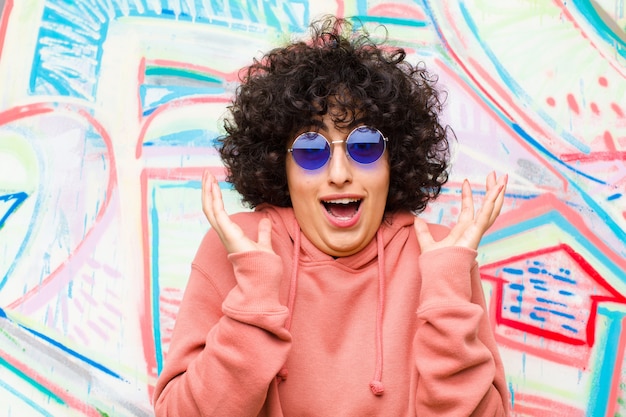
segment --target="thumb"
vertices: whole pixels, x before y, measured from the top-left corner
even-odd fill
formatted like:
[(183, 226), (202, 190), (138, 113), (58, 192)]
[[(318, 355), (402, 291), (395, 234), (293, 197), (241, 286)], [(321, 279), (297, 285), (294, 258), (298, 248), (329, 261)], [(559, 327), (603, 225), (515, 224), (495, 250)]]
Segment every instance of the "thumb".
[(435, 242), (431, 234), (427, 224), (424, 220), (416, 216), (414, 220), (414, 226), (418, 242), (423, 252), (427, 248)]
[(258, 244), (263, 248), (272, 251), (271, 239), (271, 235), (272, 229), (271, 222), (268, 218), (264, 218), (259, 221), (258, 227)]

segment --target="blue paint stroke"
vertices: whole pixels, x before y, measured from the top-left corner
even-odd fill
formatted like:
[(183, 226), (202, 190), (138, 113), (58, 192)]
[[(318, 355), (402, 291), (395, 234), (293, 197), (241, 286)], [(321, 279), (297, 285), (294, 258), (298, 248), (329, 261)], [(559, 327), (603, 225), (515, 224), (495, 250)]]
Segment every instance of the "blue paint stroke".
[(189, 129), (189, 130), (177, 132), (161, 136), (156, 138), (150, 142), (144, 142), (143, 145), (147, 147), (156, 146), (201, 147), (205, 148), (216, 147), (218, 144), (218, 133), (200, 129)]
[(560, 327), (571, 332), (577, 334), (579, 333), (578, 329), (576, 329), (566, 324), (564, 324)]
[(156, 201), (156, 188), (152, 188), (150, 214), (152, 238), (151, 241), (151, 251), (150, 255), (151, 263), (151, 292), (152, 298), (151, 302), (152, 308), (154, 342), (157, 367), (157, 376), (161, 373), (164, 358), (163, 357), (160, 311), (160, 291), (159, 278), (160, 274), (159, 261), (159, 242), (160, 238), (159, 221), (159, 216)]
[(13, 201), (5, 212), (5, 213), (0, 219), (0, 228), (1, 230), (6, 221), (17, 209), (26, 199), (29, 195), (24, 192), (15, 193), (0, 195), (0, 203), (5, 202)]
[(548, 310), (549, 313), (571, 320), (575, 320), (576, 317), (574, 315), (566, 313), (556, 310)]
[(590, 387), (589, 400), (586, 416), (606, 416), (613, 381), (615, 373), (621, 372), (622, 357), (618, 357), (618, 352), (621, 334), (626, 331), (622, 326), (623, 321), (626, 313), (618, 311), (613, 311), (599, 305), (598, 310), (598, 314), (607, 317), (607, 322), (606, 339), (604, 343), (605, 350), (598, 349), (598, 358), (594, 362), (595, 366), (591, 368), (596, 371), (593, 377), (593, 382), (589, 384)]
[(547, 299), (542, 297), (537, 297), (536, 300), (538, 302), (551, 305), (559, 305), (557, 306), (567, 307), (567, 305), (563, 303), (552, 300)]
[(125, 381), (120, 375), (116, 373), (102, 365), (83, 355), (74, 350), (69, 348), (57, 341), (33, 329), (24, 326), (19, 323), (19, 326), (36, 336), (56, 347), (73, 357), (74, 357), (103, 372), (120, 380)]
[(546, 320), (546, 318), (538, 315), (534, 312), (531, 312), (530, 314), (530, 318), (533, 320), (541, 322), (545, 322)]
[(613, 201), (622, 198), (623, 195), (621, 193), (617, 193), (607, 197), (607, 201)]
[(576, 280), (572, 279), (559, 275), (554, 274), (550, 274), (552, 277), (553, 278), (556, 280), (570, 284), (575, 285), (578, 283)]
[(40, 332), (16, 322), (9, 318), (4, 310), (0, 308), (0, 318), (9, 320), (28, 332), (50, 344), (73, 357), (78, 359), (103, 372), (120, 380), (125, 381), (120, 375), (100, 364), (74, 350), (67, 347), (59, 342)]
[[(570, 222), (557, 210), (552, 210), (533, 218), (522, 221), (512, 225), (490, 233), (482, 238), (481, 244), (485, 245), (497, 242), (519, 234), (526, 233), (530, 230), (536, 229), (545, 225), (550, 224), (554, 225), (565, 233), (571, 236), (574, 240), (594, 257), (618, 279), (622, 282), (626, 283), (626, 276), (623, 272), (622, 268), (614, 263), (605, 253), (590, 243), (588, 239), (583, 235), (579, 233), (578, 229)], [(623, 239), (626, 240), (626, 231), (622, 231)]]
[(407, 27), (421, 28), (429, 25), (428, 22), (412, 19), (383, 16), (363, 15), (359, 15), (353, 19), (356, 23), (361, 22), (369, 22), (378, 23), (384, 25), (395, 25)]
[(588, 0), (571, 0), (571, 2), (579, 11), (581, 16), (586, 19), (600, 37), (606, 42), (615, 48), (618, 54), (624, 58), (626, 58), (626, 43), (620, 34), (616, 33), (602, 18), (598, 13), (596, 7)]
[[(32, 399), (27, 395), (17, 390), (10, 385), (5, 382), (0, 378), (0, 387), (4, 388), (8, 392), (21, 400), (34, 410), (44, 417), (55, 417), (54, 414), (49, 412), (38, 404)], [(0, 397), (5, 398), (2, 394)]]

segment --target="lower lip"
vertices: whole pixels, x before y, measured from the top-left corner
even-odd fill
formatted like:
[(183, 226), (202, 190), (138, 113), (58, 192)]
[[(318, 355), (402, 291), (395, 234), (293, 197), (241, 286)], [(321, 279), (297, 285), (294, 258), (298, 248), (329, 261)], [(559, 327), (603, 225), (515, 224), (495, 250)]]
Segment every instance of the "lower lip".
[(322, 209), (328, 220), (332, 226), (339, 228), (348, 228), (352, 227), (357, 224), (360, 218), (362, 204), (355, 214), (355, 215), (349, 218), (345, 219), (338, 218), (329, 213), (326, 209), (322, 203)]

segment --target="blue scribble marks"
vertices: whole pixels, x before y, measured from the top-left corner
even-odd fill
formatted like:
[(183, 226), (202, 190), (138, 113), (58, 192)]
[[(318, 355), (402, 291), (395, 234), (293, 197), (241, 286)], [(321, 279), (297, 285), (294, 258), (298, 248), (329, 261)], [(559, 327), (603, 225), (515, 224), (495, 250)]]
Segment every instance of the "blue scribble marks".
[(497, 270), (497, 277), (503, 281), (502, 308), (500, 314), (509, 325), (547, 337), (563, 341), (568, 340), (587, 343), (585, 330), (589, 323), (589, 319), (595, 307), (594, 297), (601, 296), (605, 293), (601, 284), (592, 279), (598, 275), (587, 266), (577, 263), (578, 258), (569, 247), (560, 246), (505, 262)]
[(271, 1), (256, 2), (242, 1), (171, 0), (167, 2), (144, 0), (119, 0), (114, 2), (102, 0), (47, 0), (45, 3), (33, 61), (29, 88), (31, 94), (59, 95), (95, 101), (98, 77), (110, 23), (118, 18), (129, 17), (184, 21), (226, 27), (232, 30), (261, 33), (270, 28), (280, 31), (302, 32), (306, 27), (310, 17), (309, 0)]
[(93, 101), (95, 95), (97, 75), (99, 71), (102, 49), (102, 43), (105, 38), (108, 27), (107, 13), (96, 5), (80, 1), (75, 2), (47, 1), (42, 17), (31, 75), (30, 86), (31, 93), (38, 94), (54, 94), (80, 98)]
[(142, 146), (178, 146), (201, 147), (214, 147), (218, 145), (217, 138), (220, 134), (211, 131), (198, 129), (190, 129), (188, 130), (174, 133), (158, 137), (149, 142), (144, 142)]
[(0, 229), (2, 229), (7, 220), (17, 209), (24, 201), (28, 196), (25, 192), (19, 192), (15, 193), (0, 195)]

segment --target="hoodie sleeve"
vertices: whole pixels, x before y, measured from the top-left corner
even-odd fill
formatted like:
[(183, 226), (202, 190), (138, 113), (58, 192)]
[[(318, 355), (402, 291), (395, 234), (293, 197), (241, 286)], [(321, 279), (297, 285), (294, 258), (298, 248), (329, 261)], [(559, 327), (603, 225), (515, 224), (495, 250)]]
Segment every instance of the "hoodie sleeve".
[(283, 366), (291, 346), (291, 338), (284, 325), (289, 311), (278, 301), (283, 265), (278, 255), (256, 252), (227, 255), (221, 249), (221, 244), (214, 234), (212, 239), (205, 239), (196, 256), (180, 308), (164, 367), (157, 381), (154, 397), (154, 409), (157, 417), (232, 416), (257, 416), (265, 403), (269, 385)]
[(486, 305), (476, 261), (476, 251), (459, 247), (452, 247), (430, 252), (419, 257), (422, 277), (422, 287), (420, 293), (420, 306), (417, 312), (418, 328), (415, 338), (416, 357), (415, 361), (419, 377), (416, 396), (416, 415), (423, 416), (508, 416), (508, 395), (503, 367), (486, 313)]

